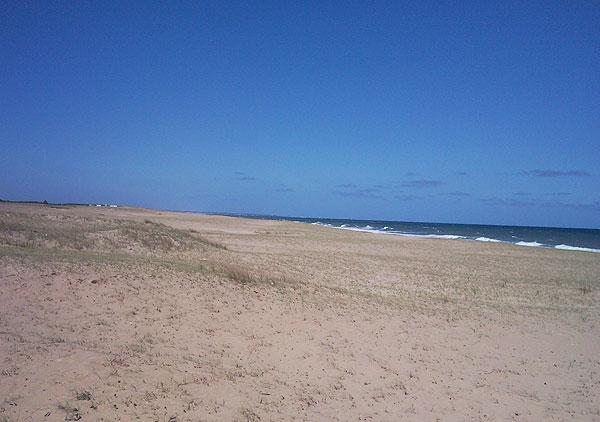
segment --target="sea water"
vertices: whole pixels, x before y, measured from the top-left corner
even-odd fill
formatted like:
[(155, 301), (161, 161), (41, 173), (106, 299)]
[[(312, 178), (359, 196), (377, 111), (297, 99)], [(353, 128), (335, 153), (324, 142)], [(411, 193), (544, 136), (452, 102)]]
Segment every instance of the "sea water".
[(600, 230), (596, 229), (513, 226), (414, 222), (317, 218), (248, 215), (243, 215), (250, 218), (285, 220), (318, 225), (337, 229), (405, 236), (429, 238), (450, 239), (461, 239), (481, 242), (506, 243), (527, 247), (537, 247), (600, 253)]

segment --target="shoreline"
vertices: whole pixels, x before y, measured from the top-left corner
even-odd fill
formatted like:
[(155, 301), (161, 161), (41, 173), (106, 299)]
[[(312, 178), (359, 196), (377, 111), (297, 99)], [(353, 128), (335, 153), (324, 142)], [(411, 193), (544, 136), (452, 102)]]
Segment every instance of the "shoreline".
[(600, 230), (596, 229), (580, 228), (566, 228), (535, 226), (513, 226), (469, 224), (425, 223), (403, 222), (399, 221), (336, 219), (314, 218), (303, 217), (304, 221), (300, 220), (296, 217), (268, 216), (251, 216), (219, 214), (207, 214), (197, 213), (204, 215), (216, 215), (237, 218), (245, 218), (255, 220), (278, 221), (282, 221), (314, 225), (341, 230), (345, 230), (365, 233), (400, 236), (414, 238), (423, 238), (445, 240), (461, 240), (474, 242), (493, 243), (525, 247), (534, 247), (567, 251), (595, 253), (600, 253), (600, 248), (593, 248), (570, 245), (561, 243), (554, 245), (549, 245), (532, 241), (518, 240), (520, 241), (509, 241), (482, 236), (472, 237), (454, 234), (423, 234), (393, 231), (386, 231), (389, 227), (385, 226), (381, 229), (354, 227), (350, 227), (344, 224), (338, 226), (328, 223), (324, 223), (320, 220), (327, 221), (371, 223), (376, 222), (386, 224), (392, 224), (396, 223), (405, 224), (439, 225), (460, 226), (506, 228), (518, 227), (526, 229), (592, 231), (590, 232), (599, 231), (598, 236), (600, 236)]
[[(495, 243), (515, 246), (528, 247), (537, 247), (545, 249), (550, 249), (581, 252), (600, 253), (600, 249), (587, 248), (561, 244), (554, 246), (549, 246), (534, 242), (524, 242), (520, 241), (515, 243), (501, 240), (483, 237), (475, 238), (470, 238), (458, 235), (424, 235), (408, 233), (390, 232), (386, 232), (378, 230), (372, 230), (355, 228), (341, 227), (337, 227), (322, 225), (325, 227), (336, 229), (367, 233), (376, 234), (399, 236), (414, 238), (422, 238), (442, 240), (456, 240), (474, 242), (491, 243)], [(315, 223), (306, 223), (310, 225)]]
[[(599, 232), (595, 234), (600, 238), (600, 229), (581, 227), (529, 226), (530, 225), (520, 226), (489, 224), (417, 222), (386, 220), (349, 219), (318, 217), (304, 217), (250, 214), (245, 214), (210, 212), (162, 209), (145, 208), (125, 205), (70, 203), (48, 203), (40, 201), (22, 201), (0, 200), (0, 203), (20, 205), (59, 207), (90, 207), (138, 210), (196, 215), (217, 216), (255, 220), (282, 221), (316, 225), (331, 228), (376, 234), (392, 235), (415, 238), (425, 238), (445, 240), (462, 240), (486, 243), (495, 243), (518, 246), (579, 252), (600, 253), (600, 248), (583, 246), (579, 246), (562, 243), (554, 244), (547, 244), (541, 243), (536, 240), (524, 240), (512, 241), (484, 236), (468, 236), (450, 233), (438, 234), (425, 234), (396, 231), (386, 231), (387, 227), (380, 229), (368, 228), (370, 223), (440, 226), (490, 228), (509, 229), (513, 228), (522, 229), (564, 231)], [(343, 223), (338, 226), (320, 221), (331, 221), (361, 223), (366, 223), (366, 227), (348, 227)]]

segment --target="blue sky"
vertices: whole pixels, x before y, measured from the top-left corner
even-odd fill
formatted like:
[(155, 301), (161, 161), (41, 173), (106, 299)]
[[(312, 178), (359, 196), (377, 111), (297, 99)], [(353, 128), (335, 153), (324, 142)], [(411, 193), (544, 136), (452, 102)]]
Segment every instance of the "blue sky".
[(0, 13), (0, 199), (32, 199), (65, 202), (106, 202), (168, 209), (424, 221), (593, 227), (600, 227), (600, 4), (596, 2), (326, 2), (239, 2), (2, 2)]

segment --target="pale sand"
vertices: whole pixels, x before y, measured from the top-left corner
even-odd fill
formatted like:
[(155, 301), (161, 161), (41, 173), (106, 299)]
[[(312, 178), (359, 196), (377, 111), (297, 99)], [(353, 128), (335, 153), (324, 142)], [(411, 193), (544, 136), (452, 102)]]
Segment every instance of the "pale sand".
[(464, 241), (417, 239), (343, 231), (301, 224), (139, 210), (80, 207), (62, 208), (0, 204), (0, 246), (0, 269), (0, 421), (128, 420), (169, 421), (226, 420), (254, 421), (261, 420), (600, 420), (600, 255)]

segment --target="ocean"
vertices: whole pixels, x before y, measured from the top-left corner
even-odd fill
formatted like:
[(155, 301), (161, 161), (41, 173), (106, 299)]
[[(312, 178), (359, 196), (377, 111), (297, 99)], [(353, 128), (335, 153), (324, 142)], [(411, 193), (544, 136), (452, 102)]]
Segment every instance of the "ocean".
[(507, 243), (525, 247), (553, 248), (557, 249), (600, 253), (600, 230), (594, 229), (538, 227), (462, 224), (412, 222), (367, 220), (292, 217), (252, 215), (242, 215), (243, 217), (263, 219), (280, 220), (311, 224), (338, 229), (403, 236), (446, 239), (459, 239), (482, 242)]

